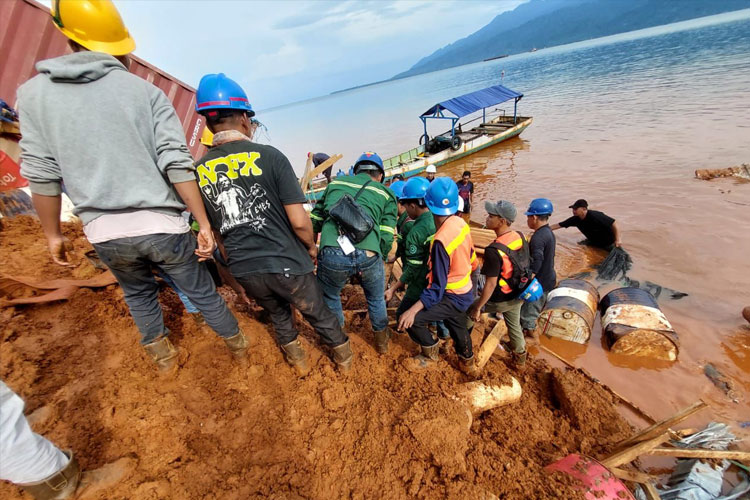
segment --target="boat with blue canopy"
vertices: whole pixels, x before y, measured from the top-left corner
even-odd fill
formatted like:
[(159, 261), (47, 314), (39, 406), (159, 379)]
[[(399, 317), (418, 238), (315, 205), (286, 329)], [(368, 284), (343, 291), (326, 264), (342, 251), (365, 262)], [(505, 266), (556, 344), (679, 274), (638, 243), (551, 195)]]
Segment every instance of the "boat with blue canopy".
[[(386, 181), (399, 173), (406, 178), (422, 173), (428, 166), (433, 165), (437, 168), (519, 135), (533, 122), (532, 117), (518, 116), (518, 103), (524, 95), (499, 84), (436, 103), (419, 116), (424, 128), (418, 146), (400, 154), (384, 160)], [(450, 122), (450, 129), (444, 132), (431, 137), (428, 133), (428, 123), (433, 120), (444, 120)], [(318, 199), (325, 186), (310, 186), (306, 193), (309, 199)], [(513, 114), (495, 106), (513, 101)]]

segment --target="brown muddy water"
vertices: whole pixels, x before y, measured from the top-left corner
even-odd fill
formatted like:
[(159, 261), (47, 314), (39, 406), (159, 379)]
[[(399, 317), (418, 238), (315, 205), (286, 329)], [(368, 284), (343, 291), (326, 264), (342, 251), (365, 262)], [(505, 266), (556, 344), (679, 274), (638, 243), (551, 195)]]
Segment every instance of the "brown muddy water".
[[(721, 16), (520, 55), (372, 86), (259, 113), (270, 132), (265, 138), (287, 154), (301, 171), (307, 150), (344, 153), (340, 166), (344, 171), (363, 150), (374, 150), (387, 157), (413, 147), (422, 130), (417, 116), (435, 102), (500, 82), (526, 94), (519, 104), (519, 114), (534, 116), (534, 123), (519, 137), (442, 168), (438, 174), (458, 178), (463, 170), (471, 170), (476, 187), (474, 222), (484, 222), (483, 200), (508, 199), (522, 209), (535, 197), (549, 197), (555, 205), (552, 223), (571, 215), (567, 206), (579, 197), (618, 220), (624, 246), (635, 261), (630, 277), (690, 294), (681, 300), (659, 299), (660, 306), (679, 335), (681, 344), (678, 362), (667, 363), (610, 354), (604, 347), (599, 320), (588, 346), (543, 338), (543, 344), (583, 368), (657, 418), (664, 418), (702, 397), (712, 407), (686, 423), (703, 424), (713, 419), (729, 423), (737, 434), (750, 438), (750, 428), (740, 426), (750, 420), (750, 329), (741, 316), (742, 307), (750, 305), (750, 182), (731, 179), (701, 181), (694, 178), (695, 169), (728, 167), (750, 161), (750, 10), (737, 15)], [(557, 231), (559, 279), (604, 259), (604, 253), (577, 245), (582, 238), (575, 228)], [(734, 390), (734, 400), (712, 384), (703, 371), (708, 362), (727, 377)], [(520, 216), (514, 227), (525, 230), (525, 218)]]

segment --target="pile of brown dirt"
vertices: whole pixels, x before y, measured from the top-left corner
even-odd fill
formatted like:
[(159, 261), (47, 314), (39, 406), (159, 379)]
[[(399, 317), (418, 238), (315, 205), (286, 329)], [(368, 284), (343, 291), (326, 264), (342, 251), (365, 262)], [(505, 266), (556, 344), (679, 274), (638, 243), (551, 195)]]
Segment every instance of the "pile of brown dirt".
[[(543, 466), (574, 451), (599, 457), (630, 433), (630, 427), (615, 410), (612, 396), (577, 372), (553, 370), (544, 362), (532, 359), (524, 373), (514, 373), (525, 391), (519, 403), (485, 412), (467, 428), (462, 410), (447, 398), (454, 386), (469, 380), (457, 370), (455, 353), (424, 374), (409, 373), (401, 363), (417, 349), (405, 334), (394, 337), (389, 354), (380, 357), (373, 348), (366, 320), (351, 331), (355, 362), (351, 375), (341, 376), (308, 325), (300, 325), (304, 345), (308, 348), (312, 372), (303, 380), (297, 379), (284, 361), (268, 326), (245, 314), (236, 314), (251, 343), (248, 361), (236, 362), (213, 333), (195, 326), (172, 290), (164, 289), (161, 300), (174, 343), (181, 348), (181, 368), (173, 378), (160, 378), (138, 343), (139, 336), (117, 286), (97, 291), (82, 289), (68, 301), (48, 305), (10, 308), (0, 311), (0, 377), (27, 401), (27, 414), (35, 413), (34, 428), (62, 447), (74, 449), (84, 469), (93, 469), (126, 458), (128, 472), (114, 485), (85, 494), (83, 498), (132, 499), (361, 498), (583, 498), (567, 475), (545, 473)], [(0, 240), (0, 261), (13, 263), (12, 274), (41, 278), (70, 277), (81, 268), (65, 269), (50, 263), (42, 233), (34, 219), (4, 220)], [(499, 354), (489, 363), (482, 379), (491, 382), (506, 382), (511, 371)], [(88, 247), (78, 227), (65, 227), (78, 253)], [(0, 498), (23, 498), (16, 486), (0, 483)]]

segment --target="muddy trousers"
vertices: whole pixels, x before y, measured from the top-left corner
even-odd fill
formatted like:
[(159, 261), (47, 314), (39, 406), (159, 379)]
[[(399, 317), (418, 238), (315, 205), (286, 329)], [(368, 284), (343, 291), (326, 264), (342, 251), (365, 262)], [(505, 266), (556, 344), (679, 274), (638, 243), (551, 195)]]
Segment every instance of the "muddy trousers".
[(520, 322), (521, 309), (523, 302), (520, 298), (512, 300), (500, 302), (487, 302), (485, 308), (485, 312), (490, 313), (502, 313), (504, 322), (505, 322), (510, 340), (510, 346), (513, 351), (520, 354), (526, 351), (526, 345)]
[(278, 343), (283, 346), (297, 339), (298, 333), (294, 325), (291, 306), (295, 306), (321, 337), (324, 343), (332, 347), (345, 343), (349, 339), (343, 332), (338, 319), (325, 304), (320, 286), (314, 274), (310, 272), (302, 275), (263, 273), (236, 277), (236, 279), (245, 290), (248, 296), (252, 298), (268, 312), (271, 318)]
[(467, 327), (468, 317), (465, 312), (458, 309), (446, 293), (441, 301), (430, 308), (421, 310), (416, 316), (412, 327), (407, 330), (411, 339), (421, 346), (427, 347), (435, 345), (436, 341), (429, 328), (430, 323), (443, 321), (449, 332), (450, 336), (453, 340), (456, 353), (464, 358), (469, 358), (473, 356), (472, 341)]
[(5, 480), (19, 484), (32, 483), (44, 480), (62, 470), (68, 463), (70, 459), (50, 441), (32, 431), (23, 412), (25, 402), (0, 380), (0, 480)]
[(142, 336), (141, 344), (148, 344), (167, 334), (164, 324), (162, 310), (158, 300), (159, 286), (152, 272), (153, 265), (158, 266), (179, 288), (200, 311), (208, 325), (221, 337), (228, 338), (237, 334), (239, 327), (236, 319), (229, 310), (225, 302), (218, 294), (210, 274), (205, 265), (199, 263), (195, 253), (196, 241), (191, 231), (180, 234), (155, 234), (143, 236), (121, 238), (93, 245), (101, 260), (108, 266), (123, 290), (126, 303)]
[[(419, 297), (415, 298), (405, 295), (398, 307), (395, 314), (397, 321), (401, 315), (414, 305), (415, 303), (419, 301)], [(443, 321), (439, 321), (435, 323), (435, 324), (439, 339), (445, 339), (450, 338), (450, 333), (448, 329)]]

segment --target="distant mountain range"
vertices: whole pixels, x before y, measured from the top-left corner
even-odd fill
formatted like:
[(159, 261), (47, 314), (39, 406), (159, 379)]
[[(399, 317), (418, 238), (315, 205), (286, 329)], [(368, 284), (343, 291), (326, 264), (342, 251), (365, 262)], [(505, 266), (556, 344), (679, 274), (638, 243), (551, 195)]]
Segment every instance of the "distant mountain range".
[(450, 44), (423, 58), (408, 70), (392, 78), (396, 79), (508, 55), (646, 28), (726, 12), (750, 8), (750, 0), (531, 0), (515, 9), (496, 16), (490, 23), (467, 37)]

